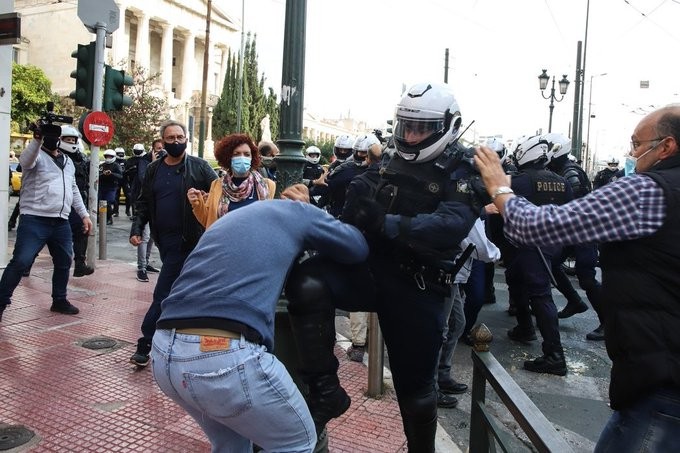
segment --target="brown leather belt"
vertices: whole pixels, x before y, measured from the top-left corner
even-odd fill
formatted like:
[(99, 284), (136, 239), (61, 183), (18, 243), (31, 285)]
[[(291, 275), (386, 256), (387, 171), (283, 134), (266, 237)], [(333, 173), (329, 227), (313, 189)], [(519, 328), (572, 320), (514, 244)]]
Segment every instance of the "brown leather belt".
[(242, 335), (241, 333), (230, 331), (212, 328), (182, 328), (180, 329), (176, 329), (177, 333), (193, 335), (219, 337), (236, 339), (240, 339)]

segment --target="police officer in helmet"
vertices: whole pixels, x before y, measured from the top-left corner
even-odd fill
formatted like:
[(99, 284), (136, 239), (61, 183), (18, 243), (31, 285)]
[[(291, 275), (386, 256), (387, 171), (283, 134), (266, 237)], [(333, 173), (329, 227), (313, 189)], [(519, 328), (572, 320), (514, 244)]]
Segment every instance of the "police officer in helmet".
[(450, 296), (453, 278), (450, 260), (459, 250), (458, 245), (467, 235), (479, 214), (482, 204), (477, 202), (466, 179), (470, 170), (463, 157), (467, 150), (457, 143), (461, 124), (460, 110), (450, 87), (444, 84), (420, 83), (408, 90), (397, 107), (394, 131), (396, 151), (383, 170), (374, 197), (357, 200), (357, 208), (342, 219), (364, 231), (371, 249), (368, 261), (358, 265), (343, 265), (331, 262), (318, 254), (293, 266), (286, 288), (291, 324), (299, 351), (301, 377), (309, 387), (308, 405), (318, 431), (322, 430), (327, 421), (344, 413), (350, 405), (350, 399), (340, 384), (337, 374), (338, 362), (333, 352), (335, 338), (334, 313), (335, 307), (350, 311), (373, 311), (377, 313), (390, 359), (392, 373), (409, 450), (421, 452), (434, 452), (437, 421), (437, 396), (435, 381), (439, 350), (443, 339), (445, 298)]

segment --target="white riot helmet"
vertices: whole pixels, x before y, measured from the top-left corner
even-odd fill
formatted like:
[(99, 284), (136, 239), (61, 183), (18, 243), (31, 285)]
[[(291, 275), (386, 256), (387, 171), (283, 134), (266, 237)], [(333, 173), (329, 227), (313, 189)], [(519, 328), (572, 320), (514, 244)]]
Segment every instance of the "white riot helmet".
[(542, 138), (548, 142), (549, 150), (548, 155), (549, 159), (554, 159), (561, 156), (569, 154), (571, 151), (571, 141), (568, 137), (563, 134), (559, 133), (549, 133), (542, 136)]
[(115, 153), (118, 158), (125, 158), (125, 152), (124, 148), (120, 147), (116, 147), (118, 148), (115, 148)]
[(434, 159), (443, 152), (447, 145), (457, 137), (462, 120), (459, 107), (452, 90), (448, 85), (433, 83), (421, 83), (411, 87), (404, 95), (396, 108), (393, 135), (397, 152), (405, 160), (413, 162), (424, 162)]
[(145, 153), (144, 145), (140, 143), (136, 143), (133, 147), (133, 154), (136, 156), (143, 156)]
[[(61, 138), (59, 146), (59, 149), (65, 153), (72, 154), (83, 151), (83, 147), (79, 140), (81, 136), (77, 129), (70, 125), (61, 125)], [(76, 141), (75, 143), (67, 143), (62, 139), (66, 137), (74, 137)]]
[(309, 146), (305, 151), (305, 156), (307, 161), (315, 165), (319, 163), (321, 155), (321, 151), (318, 147), (314, 146)]
[(103, 152), (104, 161), (107, 163), (114, 163), (116, 159), (116, 152), (112, 149), (108, 149)]
[(353, 148), (353, 157), (355, 161), (360, 162), (364, 162), (366, 159), (371, 146), (375, 144), (379, 144), (380, 142), (377, 137), (373, 134), (366, 134), (358, 137), (354, 143)]
[(508, 150), (504, 143), (496, 138), (494, 137), (487, 140), (485, 146), (497, 153), (502, 164), (506, 162), (508, 158)]
[(353, 136), (348, 135), (342, 135), (337, 137), (334, 145), (334, 154), (338, 160), (343, 161), (347, 159), (352, 153), (353, 146), (355, 141)]
[(607, 162), (608, 167), (611, 169), (618, 169), (619, 164), (619, 160), (618, 159), (614, 157), (610, 157), (610, 158)]
[(514, 158), (518, 167), (519, 168), (534, 163), (541, 163), (541, 160), (545, 165), (548, 161), (549, 143), (540, 136), (524, 136), (517, 140), (517, 144), (514, 153)]

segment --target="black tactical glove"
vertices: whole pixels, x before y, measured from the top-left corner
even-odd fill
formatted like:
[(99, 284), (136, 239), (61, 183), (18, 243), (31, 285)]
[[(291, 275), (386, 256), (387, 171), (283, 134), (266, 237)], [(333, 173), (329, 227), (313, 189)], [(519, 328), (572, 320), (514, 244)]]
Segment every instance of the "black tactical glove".
[(469, 186), (476, 204), (483, 207), (492, 202), (491, 197), (489, 196), (485, 186), (484, 187), (483, 181), (480, 175), (475, 175), (469, 178)]
[(348, 223), (353, 225), (363, 232), (371, 234), (380, 232), (384, 226), (385, 216), (384, 208), (376, 201), (367, 197), (359, 197), (356, 201), (354, 207), (344, 220)]

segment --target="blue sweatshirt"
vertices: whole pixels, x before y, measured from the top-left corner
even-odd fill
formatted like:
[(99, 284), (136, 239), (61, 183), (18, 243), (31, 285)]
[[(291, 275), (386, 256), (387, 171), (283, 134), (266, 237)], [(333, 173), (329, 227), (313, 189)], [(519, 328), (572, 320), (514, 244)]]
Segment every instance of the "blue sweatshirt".
[(177, 320), (203, 319), (230, 320), (244, 324), (258, 332), (269, 351), (274, 351), (274, 320), (277, 304), (288, 272), (295, 260), (305, 250), (312, 248), (338, 262), (350, 264), (364, 261), (368, 254), (368, 247), (362, 234), (353, 226), (340, 222), (324, 211), (312, 205), (288, 200), (265, 200), (234, 210), (216, 221), (204, 234), (185, 262), (182, 270), (169, 295), (162, 303), (162, 310), (158, 327), (163, 328)]

